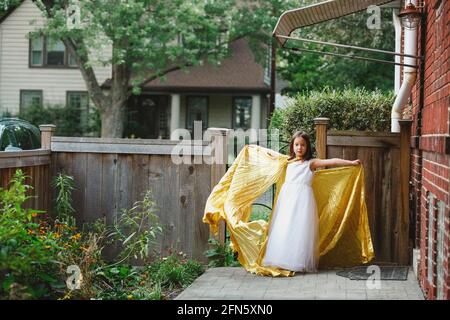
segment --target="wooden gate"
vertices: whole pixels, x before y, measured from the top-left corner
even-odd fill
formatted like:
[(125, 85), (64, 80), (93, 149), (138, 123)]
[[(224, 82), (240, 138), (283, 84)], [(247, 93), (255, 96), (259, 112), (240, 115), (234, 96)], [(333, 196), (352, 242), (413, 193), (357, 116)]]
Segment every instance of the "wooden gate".
[(316, 123), (316, 149), (320, 158), (341, 158), (349, 160), (361, 159), (364, 168), (366, 199), (370, 227), (375, 253), (375, 259), (372, 263), (388, 263), (409, 265), (412, 246), (409, 237), (410, 220), (409, 213), (409, 178), (410, 136), (411, 120), (400, 120), (401, 133), (342, 131), (326, 131), (329, 120), (325, 118), (317, 118)]

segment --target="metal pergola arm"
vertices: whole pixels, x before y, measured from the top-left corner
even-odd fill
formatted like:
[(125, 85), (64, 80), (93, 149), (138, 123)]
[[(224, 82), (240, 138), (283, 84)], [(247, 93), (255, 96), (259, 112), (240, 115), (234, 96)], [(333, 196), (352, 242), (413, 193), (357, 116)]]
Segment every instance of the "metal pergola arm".
[[(400, 56), (405, 57), (417, 58), (418, 59), (423, 60), (423, 56), (418, 56), (401, 53), (396, 52), (377, 49), (354, 46), (327, 42), (302, 38), (288, 36), (278, 35), (274, 35), (275, 37), (282, 38), (288, 40), (292, 40), (306, 42), (332, 46), (350, 49), (354, 49), (359, 50), (379, 53), (383, 53), (387, 54)], [(285, 47), (286, 48), (284, 44), (283, 47)]]
[(392, 64), (397, 65), (414, 68), (418, 69), (418, 66), (390, 61), (384, 60), (365, 57), (352, 55), (347, 55), (329, 52), (320, 51), (308, 49), (286, 47), (284, 48), (295, 52), (299, 52), (301, 51), (313, 53), (328, 55), (336, 56), (346, 58), (361, 60), (366, 60), (368, 61), (381, 63), (388, 64)]

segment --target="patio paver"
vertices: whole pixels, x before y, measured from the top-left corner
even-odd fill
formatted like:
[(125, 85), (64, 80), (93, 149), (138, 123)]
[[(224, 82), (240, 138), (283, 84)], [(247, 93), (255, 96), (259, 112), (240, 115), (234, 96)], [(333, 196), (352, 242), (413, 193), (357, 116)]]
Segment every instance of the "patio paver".
[(352, 280), (336, 275), (336, 270), (328, 270), (320, 271), (316, 274), (297, 274), (293, 277), (263, 277), (246, 272), (243, 268), (224, 267), (209, 269), (180, 294), (175, 300), (213, 300), (217, 299), (224, 300), (230, 299), (237, 300), (306, 300), (332, 299), (341, 300), (390, 300), (394, 299), (409, 300), (423, 300), (424, 297), (412, 269), (410, 269), (407, 281), (389, 281), (381, 280), (381, 289), (369, 288), (365, 281)]

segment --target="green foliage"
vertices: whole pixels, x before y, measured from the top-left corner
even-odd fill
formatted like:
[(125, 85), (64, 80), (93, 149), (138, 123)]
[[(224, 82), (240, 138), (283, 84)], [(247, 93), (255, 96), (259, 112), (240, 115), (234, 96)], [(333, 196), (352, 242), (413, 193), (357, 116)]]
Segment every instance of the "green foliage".
[(120, 299), (137, 300), (141, 299), (150, 300), (170, 299), (172, 294), (188, 286), (199, 276), (204, 272), (204, 266), (200, 263), (190, 259), (186, 259), (186, 255), (182, 253), (174, 253), (162, 259), (159, 259), (145, 267), (134, 267), (126, 265), (114, 266), (109, 266), (101, 271), (97, 272), (98, 280), (95, 284), (96, 288), (96, 294), (95, 299)]
[(187, 259), (185, 254), (181, 253), (174, 253), (162, 259), (155, 262), (148, 267), (149, 274), (153, 282), (159, 284), (161, 288), (172, 289), (178, 287), (187, 287), (199, 276), (204, 272), (204, 266), (200, 263), (191, 259)]
[(328, 88), (321, 91), (311, 91), (304, 94), (298, 94), (290, 105), (284, 109), (279, 109), (275, 110), (275, 121), (271, 123), (270, 129), (278, 128), (282, 139), (289, 141), (292, 134), (297, 130), (303, 130), (309, 133), (313, 147), (315, 144), (315, 131), (313, 119), (317, 117), (326, 117), (330, 119), (330, 128), (338, 130), (379, 131), (390, 131), (390, 117), (391, 107), (394, 101), (394, 97), (393, 93), (383, 93), (378, 90), (374, 91), (370, 91), (363, 89), (355, 89), (333, 90)]
[(48, 105), (44, 107), (34, 105), (28, 108), (17, 116), (37, 126), (44, 124), (56, 124), (56, 130), (55, 134), (59, 136), (99, 136), (100, 128), (100, 124), (99, 115), (97, 109), (93, 107), (93, 111), (89, 113), (87, 121), (83, 121), (81, 118), (81, 110), (75, 108), (59, 105)]
[(60, 173), (59, 172), (52, 182), (52, 186), (58, 190), (57, 197), (55, 202), (56, 204), (55, 209), (57, 213), (58, 220), (70, 226), (75, 226), (75, 220), (74, 216), (75, 210), (72, 206), (71, 201), (71, 196), (74, 189), (74, 181), (73, 177)]
[(35, 216), (43, 212), (36, 210), (23, 208), (25, 201), (31, 197), (26, 194), (33, 189), (25, 183), (26, 177), (19, 168), (11, 180), (7, 189), (0, 188), (0, 298), (18, 299), (23, 298), (46, 298), (51, 297), (52, 286), (58, 286), (59, 282), (54, 275), (58, 267), (55, 257), (58, 251), (63, 249), (53, 232), (48, 232), (45, 224), (36, 222)]
[[(143, 200), (135, 203), (132, 209), (124, 211), (123, 218), (116, 220), (112, 227), (100, 220), (83, 226), (83, 231), (79, 232), (75, 226), (71, 196), (74, 185), (73, 178), (63, 174), (57, 175), (52, 184), (56, 189), (57, 198), (55, 206), (57, 219), (53, 221), (41, 211), (23, 208), (32, 187), (26, 183), (26, 176), (18, 169), (7, 189), (0, 189), (0, 299), (44, 299), (170, 299), (172, 295), (189, 284), (204, 271), (203, 265), (192, 260), (188, 260), (184, 254), (172, 255), (166, 258), (157, 259), (146, 267), (132, 267), (125, 262), (131, 257), (147, 260), (152, 256), (149, 246), (161, 231), (154, 212), (154, 204), (148, 191)], [(75, 265), (79, 267), (83, 278), (80, 289), (70, 290), (66, 288), (67, 266)], [(118, 240), (122, 243), (123, 249), (115, 261), (108, 263), (102, 257), (103, 250), (108, 243)]]
[(158, 217), (155, 213), (155, 203), (152, 199), (152, 195), (149, 189), (144, 196), (143, 200), (136, 202), (132, 208), (127, 210), (123, 210), (122, 214), (118, 215), (115, 220), (110, 231), (108, 233), (108, 237), (120, 243), (123, 248), (119, 256), (120, 261), (125, 261), (130, 258), (139, 259), (146, 261), (150, 260), (152, 255), (151, 246), (156, 243), (156, 239), (162, 232), (162, 228), (158, 223)]
[(223, 267), (232, 266), (230, 267), (240, 266), (240, 264), (237, 260), (236, 255), (237, 253), (233, 252), (232, 247), (231, 249), (230, 245), (228, 241), (225, 245), (220, 244), (216, 239), (210, 238), (208, 241), (210, 248), (206, 250), (204, 254), (208, 259), (208, 267)]
[[(280, 49), (278, 58), (277, 69), (283, 79), (287, 80), (289, 85), (285, 92), (292, 95), (298, 92), (304, 92), (310, 90), (320, 90), (326, 87), (331, 87), (337, 89), (342, 89), (346, 87), (363, 87), (370, 90), (390, 91), (394, 86), (394, 65), (377, 63), (328, 55), (305, 52), (295, 52), (285, 49)], [(394, 28), (392, 22), (392, 8), (382, 8), (380, 29), (369, 29), (367, 26), (368, 18), (373, 14), (363, 11), (314, 25), (295, 30), (293, 36), (315, 40), (391, 51), (395, 50), (395, 43)], [(289, 41), (288, 47), (302, 48), (312, 50), (329, 52), (347, 55), (352, 55), (393, 61), (392, 55), (340, 48), (296, 41)], [(315, 2), (314, 0), (307, 0), (305, 4)]]
[(110, 300), (143, 299), (160, 300), (161, 296), (159, 288), (155, 288), (147, 281), (148, 275), (138, 268), (121, 264), (120, 266), (109, 267), (95, 274), (99, 281), (96, 282), (96, 295), (94, 299)]
[(252, 213), (250, 217), (250, 221), (261, 220), (268, 221), (271, 210), (265, 207), (261, 206), (253, 205), (252, 209)]

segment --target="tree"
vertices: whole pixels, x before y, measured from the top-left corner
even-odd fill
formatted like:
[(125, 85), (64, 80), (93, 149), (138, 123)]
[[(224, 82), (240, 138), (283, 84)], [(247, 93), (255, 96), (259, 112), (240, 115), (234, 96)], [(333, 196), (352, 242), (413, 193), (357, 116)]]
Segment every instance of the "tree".
[[(99, 111), (102, 125), (101, 137), (122, 137), (124, 112), (128, 98), (133, 94), (139, 94), (143, 85), (172, 71), (206, 63), (217, 63), (229, 54), (226, 44), (244, 36), (248, 37), (257, 61), (263, 63), (267, 55), (267, 46), (272, 44), (272, 31), (281, 13), (286, 10), (306, 5), (317, 1), (311, 0), (113, 0), (34, 0), (46, 19), (45, 25), (31, 33), (30, 37), (43, 35), (62, 40), (77, 62), (91, 99)], [(355, 63), (345, 59), (305, 55), (299, 58), (278, 47), (277, 52), (281, 76), (289, 81), (291, 92), (312, 88), (319, 88), (325, 85), (336, 85), (352, 83), (365, 85), (371, 83), (368, 87), (388, 81), (390, 67), (358, 62), (356, 69)], [(327, 40), (364, 45), (374, 40), (373, 34), (361, 27), (361, 19), (349, 20), (346, 17), (300, 30), (312, 37)], [(111, 66), (110, 91), (104, 92), (93, 69), (97, 65)], [(389, 33), (383, 33), (377, 43), (389, 48), (392, 42)], [(110, 57), (95, 55), (108, 45), (113, 49)], [(6, 3), (17, 3), (21, 0), (0, 0), (0, 7)], [(371, 77), (365, 77), (371, 71)]]
[[(377, 63), (305, 52), (298, 54), (285, 49), (280, 49), (278, 69), (282, 77), (289, 82), (289, 86), (286, 91), (291, 94), (330, 87), (342, 89), (346, 87), (363, 87), (369, 90), (379, 89), (383, 91), (392, 90), (394, 85), (394, 65)], [(295, 31), (295, 35), (304, 38), (371, 48), (394, 51), (395, 45), (394, 28), (392, 22), (392, 9), (381, 9), (381, 29), (369, 29), (366, 24), (370, 15), (365, 11), (357, 13), (311, 26), (302, 28)], [(307, 49), (351, 55), (363, 56), (393, 61), (393, 56), (385, 54), (377, 54), (351, 49), (338, 49), (328, 46), (297, 42), (293, 46)], [(309, 3), (315, 2), (310, 0)]]
[[(277, 48), (276, 53), (278, 76), (288, 82), (286, 93), (293, 95), (297, 93), (312, 90), (320, 90), (326, 87), (338, 88), (361, 87), (370, 90), (379, 89), (383, 91), (389, 91), (393, 89), (394, 77), (394, 66), (391, 65), (304, 52), (298, 54), (274, 44)], [(294, 32), (298, 37), (379, 49), (393, 51), (395, 46), (394, 28), (392, 24), (392, 9), (386, 8), (381, 10), (381, 29), (371, 29), (367, 28), (367, 22), (372, 13), (364, 11), (314, 25), (298, 29)], [(244, 34), (251, 35), (251, 46), (259, 61), (264, 61), (266, 51), (258, 50), (262, 43), (275, 43), (271, 35), (278, 19), (284, 11), (313, 4), (319, 2), (318, 0), (262, 0), (253, 2), (253, 4), (240, 9), (239, 14), (240, 19), (237, 25)], [(328, 46), (324, 46), (307, 43), (293, 42), (293, 46), (313, 50), (343, 54), (364, 56), (393, 61), (392, 55), (368, 53), (361, 51), (345, 49), (338, 49)]]
[[(204, 0), (122, 0), (37, 0), (36, 3), (46, 18), (46, 25), (32, 33), (32, 37), (42, 34), (57, 39), (61, 39), (69, 50), (73, 53), (87, 87), (91, 99), (99, 111), (102, 124), (101, 137), (122, 137), (124, 115), (126, 103), (131, 94), (138, 94), (145, 83), (163, 76), (171, 71), (207, 62), (214, 63), (224, 58), (227, 53), (225, 44), (227, 32), (231, 27), (231, 18), (234, 13), (234, 0)], [(103, 91), (93, 69), (94, 65), (110, 65), (112, 69), (109, 93)], [(108, 57), (98, 55), (94, 59), (94, 54), (102, 51), (107, 46), (112, 46), (112, 55)]]

